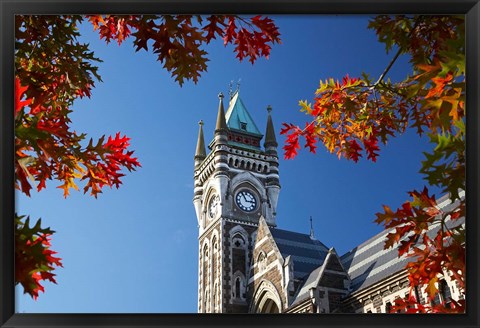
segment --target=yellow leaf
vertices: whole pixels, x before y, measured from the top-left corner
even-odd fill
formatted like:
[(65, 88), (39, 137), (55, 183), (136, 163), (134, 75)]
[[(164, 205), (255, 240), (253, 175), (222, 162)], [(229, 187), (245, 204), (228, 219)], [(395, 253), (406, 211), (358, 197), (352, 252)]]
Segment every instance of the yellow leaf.
[(430, 281), (429, 281), (425, 290), (427, 293), (430, 299), (433, 300), (435, 296), (435, 295), (438, 291), (437, 286), (436, 288), (436, 283), (438, 279), (436, 276), (429, 280)]
[(453, 119), (454, 121), (458, 121), (459, 117), (457, 107), (458, 109), (458, 105), (459, 101), (448, 101), (451, 103), (452, 107), (451, 112), (450, 110), (449, 114)]

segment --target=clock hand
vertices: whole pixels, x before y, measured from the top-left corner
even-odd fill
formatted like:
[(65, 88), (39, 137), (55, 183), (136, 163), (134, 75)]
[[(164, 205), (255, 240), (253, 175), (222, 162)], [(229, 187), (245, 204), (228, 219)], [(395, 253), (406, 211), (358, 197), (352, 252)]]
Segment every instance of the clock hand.
[(246, 203), (247, 202), (249, 201), (246, 199), (246, 195), (242, 193), (242, 196)]

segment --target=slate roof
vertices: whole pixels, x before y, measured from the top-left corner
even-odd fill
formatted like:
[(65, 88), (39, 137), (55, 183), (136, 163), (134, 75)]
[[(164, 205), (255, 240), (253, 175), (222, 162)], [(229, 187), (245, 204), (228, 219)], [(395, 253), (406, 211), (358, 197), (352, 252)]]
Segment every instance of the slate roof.
[[(386, 235), (395, 229), (391, 229), (382, 232), (356, 247), (352, 250), (341, 256), (341, 261), (350, 276), (352, 292), (359, 291), (375, 283), (404, 269), (404, 268), (409, 259), (404, 256), (398, 258), (398, 251), (395, 247), (383, 250)], [(437, 204), (442, 205), (441, 208), (446, 211), (450, 210), (456, 205), (448, 203), (448, 194), (437, 200)], [(464, 223), (464, 218), (455, 222), (447, 221), (447, 225), (460, 224)], [(428, 234), (429, 236), (434, 235), (439, 228), (437, 224)]]
[(321, 242), (315, 239), (311, 239), (309, 235), (285, 230), (275, 228), (271, 228), (270, 231), (280, 252), (284, 258), (291, 255), (294, 265), (294, 279), (301, 279), (305, 278), (313, 271), (317, 268), (322, 265), (328, 253), (328, 248)]
[(328, 253), (322, 264), (311, 272), (304, 280), (300, 286), (291, 305), (289, 306), (293, 306), (301, 302), (310, 297), (310, 291), (312, 288), (316, 288), (319, 284), (326, 268), (332, 260), (336, 262), (340, 260), (339, 259), (333, 247)]
[[(226, 121), (228, 128), (234, 130), (254, 135), (258, 137), (262, 138), (263, 136), (257, 127), (254, 121), (249, 113), (246, 108), (237, 91), (230, 101), (228, 109), (225, 115)], [(246, 129), (242, 129), (242, 123), (246, 124)]]
[(300, 287), (298, 292), (295, 297), (291, 305), (292, 306), (296, 305), (310, 296), (310, 289), (313, 288), (317, 287), (319, 281), (321, 277), (324, 267), (325, 263), (321, 263), (323, 264), (321, 265), (314, 270), (308, 275), (303, 283)]

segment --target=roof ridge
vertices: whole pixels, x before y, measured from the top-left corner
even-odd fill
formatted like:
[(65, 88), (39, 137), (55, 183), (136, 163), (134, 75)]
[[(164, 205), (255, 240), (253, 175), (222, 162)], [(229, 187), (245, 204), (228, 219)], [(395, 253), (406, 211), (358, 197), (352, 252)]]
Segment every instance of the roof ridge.
[[(383, 234), (387, 234), (392, 230), (395, 228), (391, 228), (389, 229), (384, 229), (373, 236), (364, 241), (348, 251), (341, 255), (340, 258), (341, 259), (345, 258), (353, 252), (358, 250), (362, 247), (367, 245), (374, 240), (378, 239)], [(444, 202), (448, 200), (450, 196), (448, 193), (447, 193), (435, 199), (436, 203), (439, 204)], [(461, 194), (460, 198), (464, 197), (464, 193), (463, 196)], [(444, 205), (445, 206), (449, 205), (452, 203)]]

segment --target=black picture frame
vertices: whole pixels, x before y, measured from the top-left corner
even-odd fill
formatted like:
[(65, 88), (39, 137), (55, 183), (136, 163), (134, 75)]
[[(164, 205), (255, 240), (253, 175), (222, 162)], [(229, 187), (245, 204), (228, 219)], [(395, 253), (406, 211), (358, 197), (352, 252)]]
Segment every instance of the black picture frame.
[[(144, 327), (202, 326), (299, 327), (315, 327), (380, 326), (403, 327), (410, 326), (475, 327), (480, 326), (478, 298), (480, 289), (478, 285), (480, 236), (478, 226), (478, 196), (480, 162), (479, 107), (479, 59), (480, 5), (478, 0), (333, 0), (251, 0), (243, 1), (201, 0), (101, 1), (91, 0), (75, 1), (59, 0), (0, 0), (0, 13), (1, 85), (0, 89), (1, 109), (0, 127), (1, 139), (0, 164), (0, 179), (1, 195), (0, 199), (1, 221), (0, 251), (1, 255), (0, 274), (0, 327)], [(13, 159), (14, 154), (13, 106), (14, 58), (14, 14), (62, 14), (66, 13), (93, 14), (103, 13), (118, 14), (177, 13), (223, 14), (227, 13), (250, 14), (392, 14), (412, 13), (433, 14), (466, 14), (467, 46), (466, 78), (467, 82), (466, 105), (469, 109), (467, 116), (467, 190), (466, 194), (467, 210), (467, 313), (462, 315), (391, 315), (387, 318), (379, 314), (366, 315), (346, 314), (313, 315), (269, 315), (159, 314), (23, 314), (15, 313), (14, 270), (14, 224), (13, 220), (15, 203)]]

